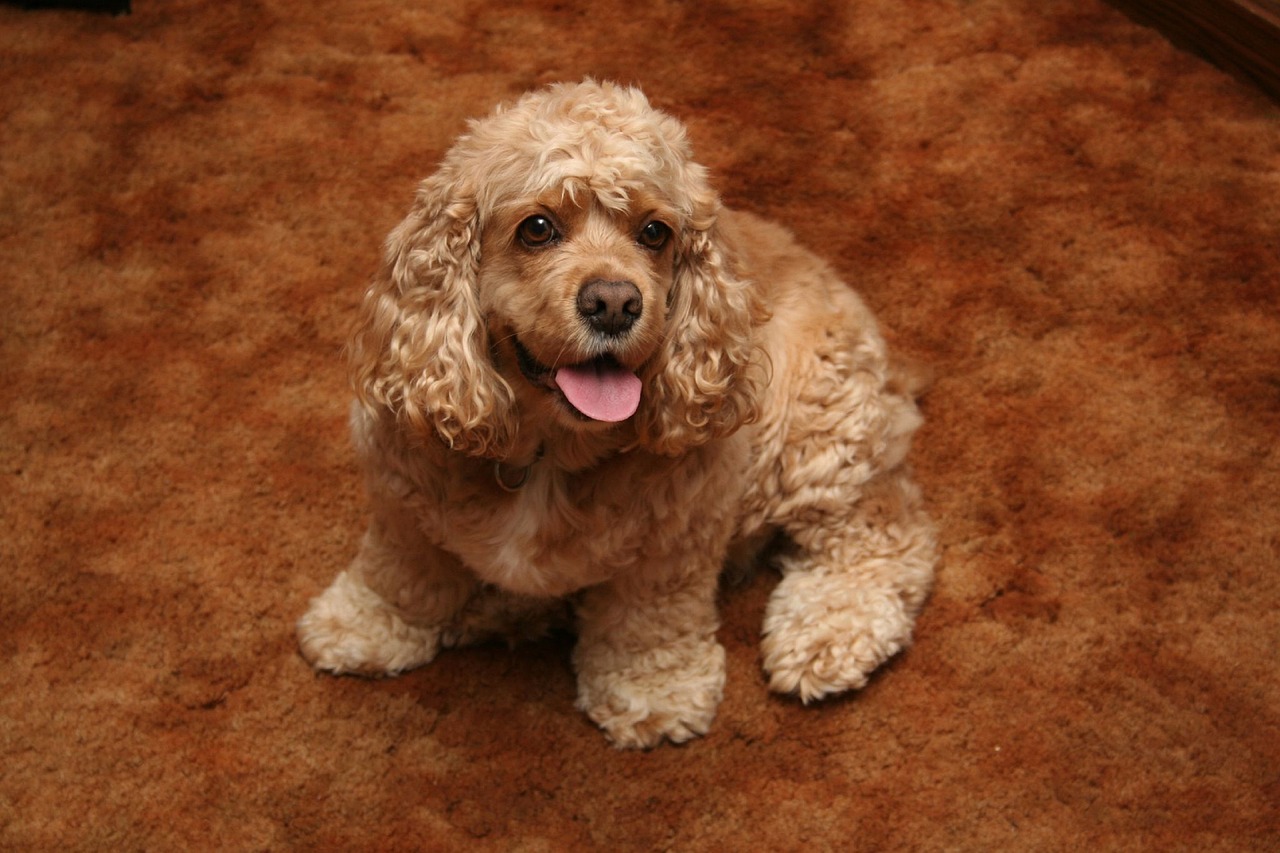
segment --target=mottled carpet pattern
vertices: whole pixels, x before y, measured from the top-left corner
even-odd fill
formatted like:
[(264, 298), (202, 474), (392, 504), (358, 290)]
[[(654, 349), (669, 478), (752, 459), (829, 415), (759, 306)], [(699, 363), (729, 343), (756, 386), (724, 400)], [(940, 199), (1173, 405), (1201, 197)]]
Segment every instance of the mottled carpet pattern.
[[(1280, 112), (1275, 103), (1093, 0), (914, 0), (619, 3), (328, 2), (138, 3), (127, 17), (0, 6), (0, 849), (132, 849), (859, 850), (1277, 849), (1280, 837)], [(912, 647), (855, 696), (810, 707), (767, 694), (759, 669), (758, 634), (769, 573), (723, 595), (728, 692), (711, 736), (682, 748), (616, 753), (574, 708), (568, 638), (454, 652), (397, 681), (317, 678), (296, 655), (291, 623), (354, 551), (364, 520), (363, 495), (346, 435), (342, 341), (383, 239), (465, 120), (535, 85), (589, 75), (642, 84), (656, 103), (682, 117), (729, 203), (784, 221), (866, 295), (899, 349), (937, 371), (913, 458), (944, 544), (938, 583)]]

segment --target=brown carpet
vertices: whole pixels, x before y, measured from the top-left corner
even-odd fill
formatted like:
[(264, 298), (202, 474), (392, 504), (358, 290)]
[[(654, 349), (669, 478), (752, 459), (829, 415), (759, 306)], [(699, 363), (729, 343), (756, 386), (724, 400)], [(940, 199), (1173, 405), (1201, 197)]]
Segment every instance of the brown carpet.
[[(127, 17), (0, 8), (0, 464), (0, 849), (39, 849), (1234, 850), (1280, 849), (1280, 160), (1280, 107), (1095, 0), (920, 0), (700, 2), (190, 2), (140, 2)], [(712, 734), (686, 747), (619, 753), (574, 709), (567, 640), (449, 652), (427, 669), (383, 683), (314, 676), (295, 653), (292, 622), (354, 552), (365, 513), (344, 422), (348, 396), (339, 349), (383, 238), (465, 119), (542, 82), (590, 75), (642, 83), (657, 104), (682, 116), (730, 204), (780, 218), (844, 272), (879, 312), (898, 348), (937, 369), (913, 458), (944, 542), (939, 580), (912, 647), (856, 696), (807, 708), (765, 692), (756, 644), (769, 575), (724, 596), (729, 687)]]

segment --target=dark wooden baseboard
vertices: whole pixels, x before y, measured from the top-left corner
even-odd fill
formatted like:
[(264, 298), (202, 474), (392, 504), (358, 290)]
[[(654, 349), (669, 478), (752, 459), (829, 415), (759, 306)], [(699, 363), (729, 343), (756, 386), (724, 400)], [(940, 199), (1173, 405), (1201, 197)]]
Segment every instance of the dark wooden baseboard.
[(1280, 0), (1109, 0), (1112, 4), (1139, 22), (1157, 28), (1175, 43), (1199, 53), (1222, 68), (1252, 81), (1276, 98), (1280, 100)]

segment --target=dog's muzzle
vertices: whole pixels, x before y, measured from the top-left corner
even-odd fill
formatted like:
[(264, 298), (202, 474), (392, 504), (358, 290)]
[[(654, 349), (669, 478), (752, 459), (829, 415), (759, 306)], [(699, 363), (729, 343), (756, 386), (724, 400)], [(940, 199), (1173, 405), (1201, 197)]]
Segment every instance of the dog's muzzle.
[(540, 363), (518, 339), (513, 338), (519, 371), (533, 385), (559, 394), (575, 413), (586, 419), (611, 423), (624, 421), (631, 417), (638, 408), (642, 390), (642, 382), (636, 374), (624, 367), (611, 355), (604, 355), (578, 364), (553, 368)]

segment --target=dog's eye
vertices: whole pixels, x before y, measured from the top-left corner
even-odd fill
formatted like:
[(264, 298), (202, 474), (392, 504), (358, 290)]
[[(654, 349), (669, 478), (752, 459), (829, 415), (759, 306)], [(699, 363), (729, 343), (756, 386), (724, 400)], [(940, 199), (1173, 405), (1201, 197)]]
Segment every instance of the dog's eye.
[(558, 236), (555, 226), (548, 217), (541, 215), (535, 215), (527, 218), (520, 223), (517, 231), (517, 235), (521, 242), (530, 247), (541, 247), (553, 242)]
[(663, 248), (671, 236), (671, 230), (665, 223), (655, 220), (648, 223), (640, 232), (637, 239), (639, 243), (649, 249), (658, 250)]

